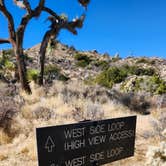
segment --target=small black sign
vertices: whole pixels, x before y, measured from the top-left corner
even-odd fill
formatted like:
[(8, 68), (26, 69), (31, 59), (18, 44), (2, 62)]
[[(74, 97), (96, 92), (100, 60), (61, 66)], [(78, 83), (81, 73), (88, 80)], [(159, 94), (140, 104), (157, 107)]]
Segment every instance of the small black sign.
[(134, 155), (135, 134), (136, 126), (136, 116), (132, 116), (130, 117), (119, 118), (97, 121), (91, 121), (59, 126), (40, 128), (36, 129), (37, 140), (38, 156), (39, 166), (89, 166), (100, 165), (104, 164), (125, 158), (129, 157)]

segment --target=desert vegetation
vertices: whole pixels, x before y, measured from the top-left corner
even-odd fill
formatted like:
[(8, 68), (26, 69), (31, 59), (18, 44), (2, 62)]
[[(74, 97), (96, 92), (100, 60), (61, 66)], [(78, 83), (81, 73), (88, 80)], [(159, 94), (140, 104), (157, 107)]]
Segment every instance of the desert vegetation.
[[(28, 79), (32, 91), (31, 95), (23, 92), (17, 80), (17, 72), (12, 76), (14, 68), (10, 70), (8, 68), (9, 76), (2, 74), (3, 78), (0, 79), (0, 110), (4, 110), (0, 112), (0, 165), (4, 166), (11, 165), (37, 165), (35, 134), (35, 128), (38, 127), (72, 123), (84, 120), (95, 120), (134, 115), (138, 116), (136, 140), (136, 149), (134, 157), (108, 164), (109, 165), (146, 165), (161, 165), (165, 163), (165, 117), (165, 81), (162, 73), (159, 67), (165, 68), (164, 61), (156, 59), (155, 65), (145, 64), (136, 62), (140, 59), (120, 59), (114, 62), (103, 56), (92, 52), (81, 52), (61, 44), (57, 42), (52, 55), (48, 50), (47, 56), (44, 77), (44, 86), (42, 87), (37, 84), (37, 80), (39, 73), (37, 66), (37, 58), (32, 55), (38, 54), (39, 45), (26, 51), (26, 56), (30, 63), (27, 62), (27, 67)], [(6, 58), (1, 52), (1, 72), (6, 72), (5, 67), (4, 59), (7, 59), (8, 63), (17, 67), (16, 60), (8, 52)], [(88, 66), (79, 66), (78, 63), (80, 61), (84, 63), (88, 62)]]

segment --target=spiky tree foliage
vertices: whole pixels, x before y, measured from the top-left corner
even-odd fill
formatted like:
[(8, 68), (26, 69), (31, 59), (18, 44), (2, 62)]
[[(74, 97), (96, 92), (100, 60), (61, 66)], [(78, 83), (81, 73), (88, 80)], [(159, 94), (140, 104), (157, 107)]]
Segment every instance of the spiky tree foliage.
[[(44, 35), (41, 45), (39, 53), (40, 59), (40, 71), (39, 82), (42, 86), (43, 82), (44, 65), (46, 50), (49, 40), (53, 38), (56, 38), (61, 29), (66, 29), (75, 35), (77, 34), (77, 28), (82, 28), (84, 19), (85, 19), (85, 15), (83, 15), (79, 18), (74, 19), (71, 21), (66, 18), (60, 16), (56, 14), (56, 12), (52, 10), (52, 9), (45, 6), (45, 4), (46, 0), (39, 0), (38, 4), (33, 10), (31, 7), (31, 1), (29, 0), (13, 0), (15, 4), (16, 5), (20, 8), (24, 10), (26, 10), (26, 14), (23, 16), (19, 25), (16, 29), (15, 25), (14, 18), (12, 14), (8, 9), (6, 5), (7, 0), (0, 0), (0, 11), (4, 16), (7, 20), (8, 24), (9, 38), (5, 39), (4, 38), (0, 38), (0, 44), (8, 43), (12, 45), (17, 61), (18, 67), (18, 71), (20, 80), (22, 87), (27, 93), (31, 93), (31, 91), (28, 80), (27, 79), (27, 74), (24, 56), (23, 47), (24, 34), (27, 26), (31, 19), (35, 17), (39, 17), (42, 12), (45, 12), (49, 14), (48, 20), (52, 23), (51, 24), (49, 28)], [(78, 1), (83, 7), (87, 8), (88, 3), (89, 5), (89, 0), (78, 0)]]

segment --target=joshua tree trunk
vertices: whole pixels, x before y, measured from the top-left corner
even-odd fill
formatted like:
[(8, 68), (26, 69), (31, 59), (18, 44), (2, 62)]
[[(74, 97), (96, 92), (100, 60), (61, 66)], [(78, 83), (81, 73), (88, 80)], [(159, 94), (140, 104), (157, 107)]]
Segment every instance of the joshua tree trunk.
[(50, 30), (46, 32), (44, 36), (40, 47), (39, 56), (39, 67), (40, 71), (38, 83), (40, 84), (38, 85), (43, 85), (44, 70), (45, 60), (46, 48), (47, 50), (48, 43), (51, 37), (55, 30)]
[(31, 91), (28, 80), (27, 79), (27, 74), (26, 65), (24, 59), (24, 57), (22, 49), (18, 48), (18, 45), (16, 49), (15, 47), (15, 57), (16, 55), (18, 69), (19, 77), (22, 89), (26, 91), (28, 94), (31, 94)]

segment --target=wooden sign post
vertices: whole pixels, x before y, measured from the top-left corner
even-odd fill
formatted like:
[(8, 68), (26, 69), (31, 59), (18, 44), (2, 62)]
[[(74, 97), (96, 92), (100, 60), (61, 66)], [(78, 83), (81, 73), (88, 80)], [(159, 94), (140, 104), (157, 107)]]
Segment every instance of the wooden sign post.
[(132, 117), (127, 117), (112, 119), (96, 121), (90, 121), (73, 124), (57, 126), (41, 128), (37, 128), (36, 131), (37, 140), (38, 158), (39, 166), (89, 166), (100, 165), (126, 158), (134, 155), (135, 136), (136, 124), (136, 116), (130, 116)]

